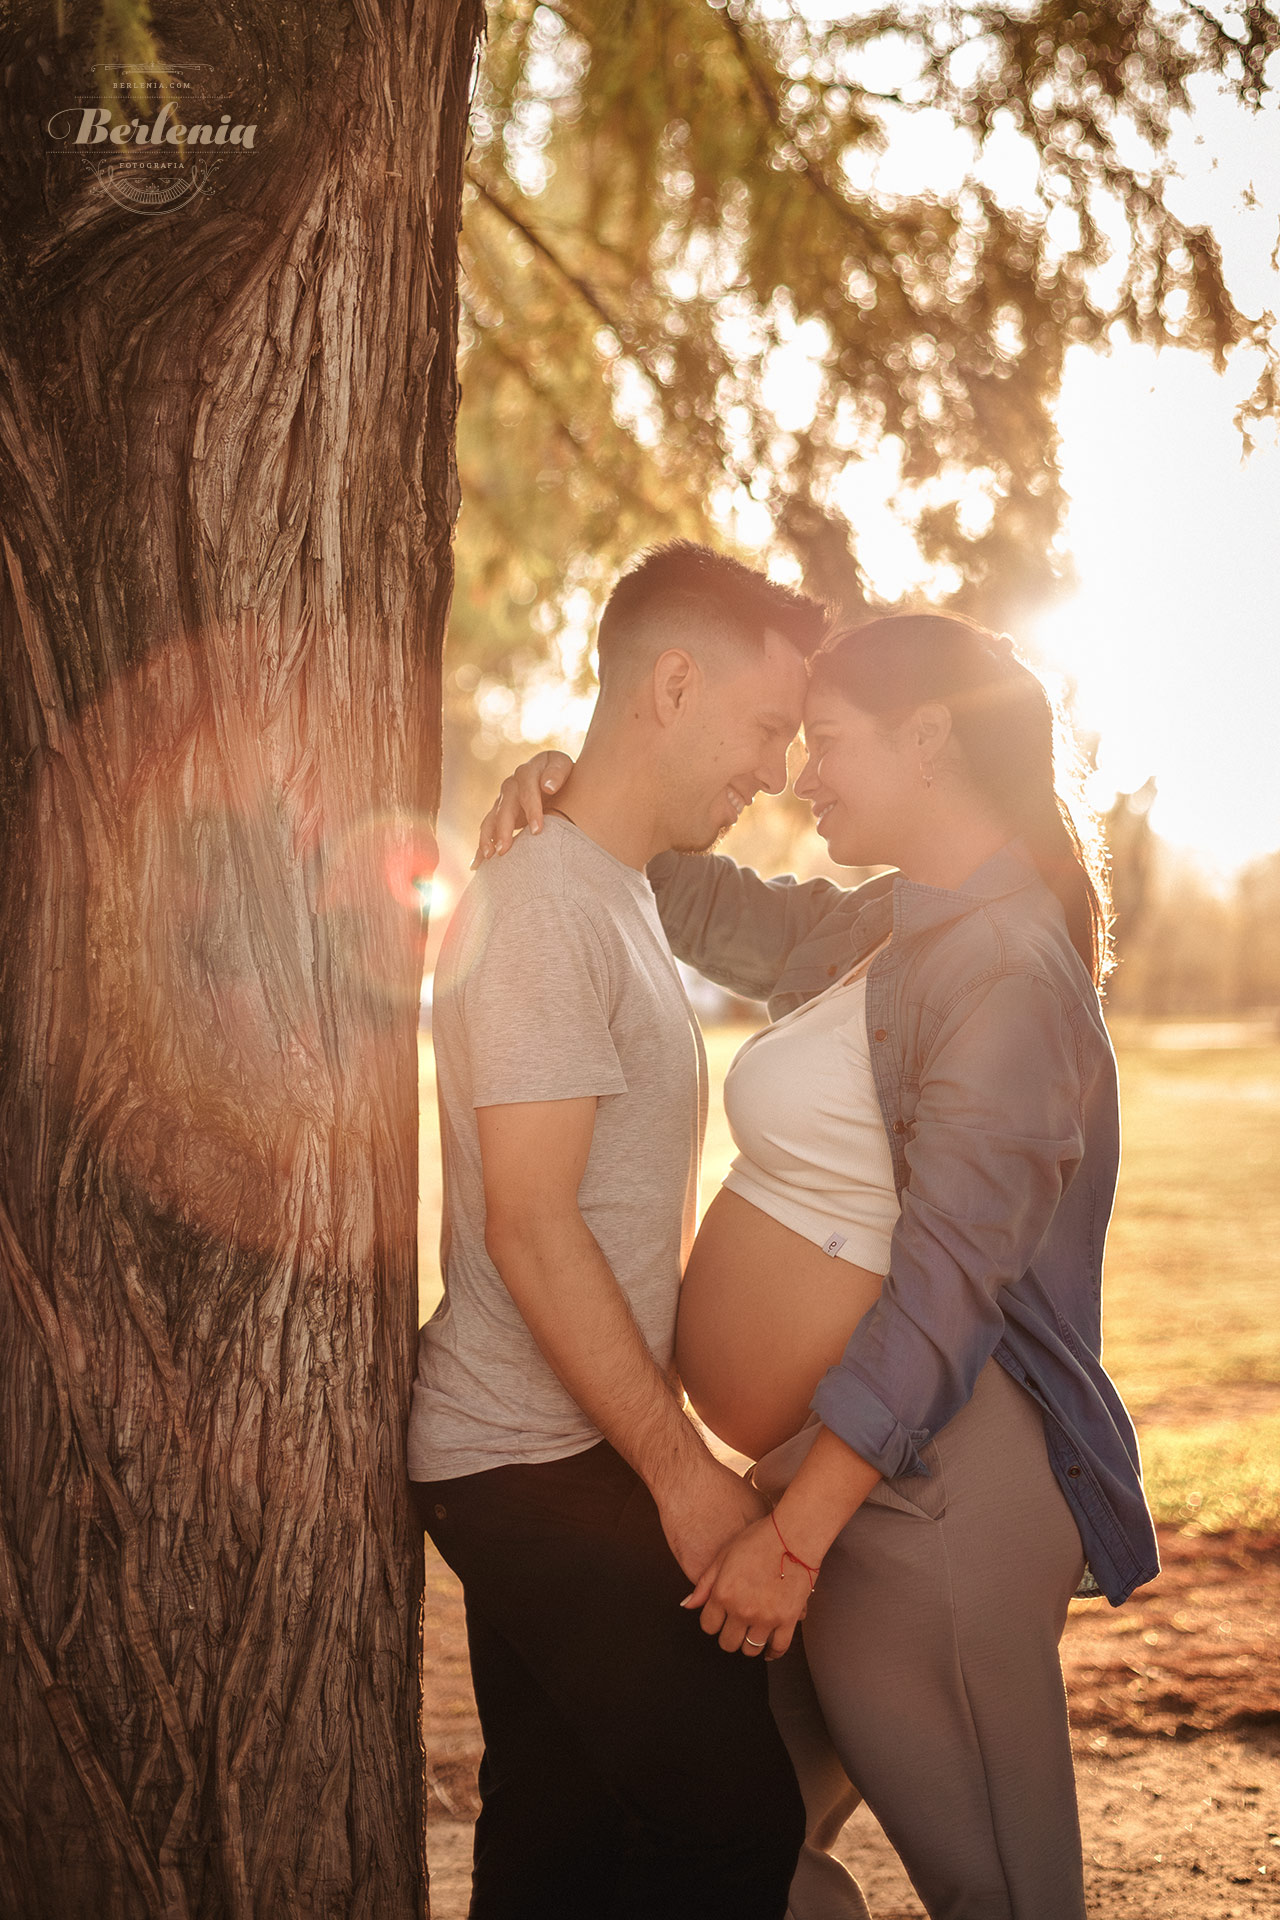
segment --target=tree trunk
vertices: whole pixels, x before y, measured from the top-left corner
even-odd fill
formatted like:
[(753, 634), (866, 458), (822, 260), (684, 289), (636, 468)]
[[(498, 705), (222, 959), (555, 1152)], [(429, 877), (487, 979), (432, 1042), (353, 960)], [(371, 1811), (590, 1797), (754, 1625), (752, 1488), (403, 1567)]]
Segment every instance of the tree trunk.
[[(451, 587), (457, 234), (469, 84), (482, 15), (480, 0), (154, 1), (177, 119), (257, 129), (217, 152), (196, 132), (177, 154), (205, 190), (156, 210), (126, 177), (105, 184), (49, 125), (79, 124), (98, 8), (71, 4), (59, 39), (54, 0), (13, 0), (0, 33), (0, 114), (9, 180), (0, 263), (0, 646), (0, 1356), (0, 1913), (23, 1918), (418, 1916), (425, 1902), (416, 1654), (422, 1556), (407, 1513), (403, 1450), (415, 1334), (416, 1020), (425, 877), (439, 774), (439, 658)], [(164, 89), (139, 85), (124, 113), (153, 118)]]

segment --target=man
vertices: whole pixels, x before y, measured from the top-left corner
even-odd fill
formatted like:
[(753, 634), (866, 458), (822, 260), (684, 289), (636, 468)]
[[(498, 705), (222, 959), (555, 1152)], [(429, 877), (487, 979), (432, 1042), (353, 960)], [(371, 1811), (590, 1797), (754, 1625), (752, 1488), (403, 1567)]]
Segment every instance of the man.
[(452, 920), (436, 972), (433, 1010), (445, 1165), (444, 1302), (422, 1333), (408, 1455), (425, 1528), (464, 1584), (474, 1684), (484, 1739), (471, 1920), (781, 1920), (804, 1825), (795, 1779), (770, 1717), (760, 1664), (726, 1661), (679, 1602), (726, 1541), (760, 1511), (757, 1495), (711, 1456), (685, 1412), (670, 1369), (679, 1278), (692, 1237), (707, 1085), (701, 1044), (643, 869), (658, 851), (711, 847), (758, 790), (780, 791), (823, 618), (819, 605), (703, 548), (681, 543), (653, 552), (618, 583), (599, 626), (599, 703), (580, 758), (542, 830), (481, 869)]

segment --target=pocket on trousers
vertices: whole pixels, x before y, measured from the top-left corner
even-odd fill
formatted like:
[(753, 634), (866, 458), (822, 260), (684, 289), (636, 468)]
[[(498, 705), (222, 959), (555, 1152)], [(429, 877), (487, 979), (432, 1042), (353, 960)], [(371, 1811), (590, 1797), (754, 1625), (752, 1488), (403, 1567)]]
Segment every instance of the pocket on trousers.
[(919, 1450), (919, 1456), (929, 1474), (905, 1475), (879, 1481), (867, 1499), (866, 1504), (884, 1507), (928, 1520), (937, 1520), (945, 1510), (947, 1503), (945, 1476), (940, 1450), (935, 1439)]
[[(942, 1459), (936, 1441), (930, 1441), (920, 1452), (920, 1458), (929, 1471), (928, 1476), (914, 1475), (879, 1481), (865, 1504), (879, 1505), (926, 1519), (937, 1519), (945, 1509), (947, 1499)], [(760, 1458), (750, 1474), (751, 1483), (772, 1503), (776, 1503), (791, 1482), (815, 1442), (823, 1424), (815, 1412), (797, 1433)]]

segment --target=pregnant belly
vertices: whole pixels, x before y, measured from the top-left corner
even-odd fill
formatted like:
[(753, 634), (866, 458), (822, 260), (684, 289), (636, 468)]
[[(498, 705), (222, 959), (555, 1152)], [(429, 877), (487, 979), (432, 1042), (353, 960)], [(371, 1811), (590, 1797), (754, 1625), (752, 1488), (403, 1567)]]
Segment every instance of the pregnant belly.
[(709, 1428), (731, 1446), (755, 1460), (803, 1426), (817, 1381), (840, 1357), (852, 1331), (881, 1292), (883, 1277), (828, 1255), (733, 1192), (722, 1189), (708, 1210), (697, 1236), (682, 1284), (676, 1343), (677, 1367), (692, 1406)]

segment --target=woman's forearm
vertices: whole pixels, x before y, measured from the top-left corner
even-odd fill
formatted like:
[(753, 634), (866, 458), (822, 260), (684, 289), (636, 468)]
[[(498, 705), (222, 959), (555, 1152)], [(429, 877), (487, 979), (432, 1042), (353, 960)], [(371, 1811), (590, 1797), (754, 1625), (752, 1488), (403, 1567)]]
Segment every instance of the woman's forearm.
[(774, 1512), (778, 1531), (787, 1548), (806, 1566), (817, 1567), (840, 1532), (881, 1479), (881, 1473), (824, 1426), (798, 1471), (778, 1502)]
[(764, 1652), (769, 1659), (785, 1652), (798, 1621), (802, 1618), (823, 1559), (833, 1540), (882, 1476), (828, 1430), (824, 1429), (772, 1514), (743, 1530), (702, 1578), (684, 1604), (701, 1609), (702, 1631), (715, 1635), (724, 1651)]

